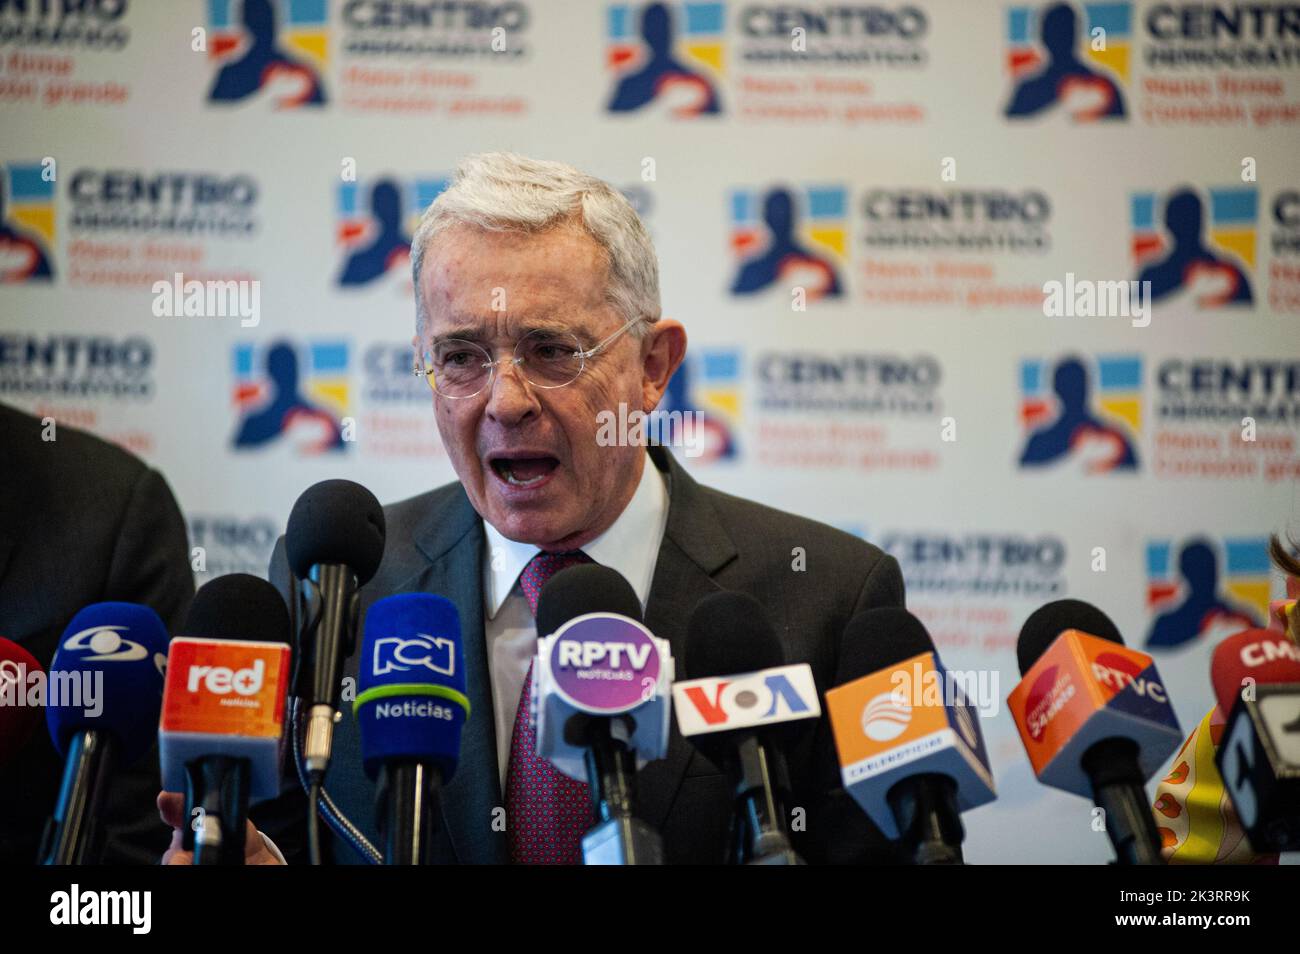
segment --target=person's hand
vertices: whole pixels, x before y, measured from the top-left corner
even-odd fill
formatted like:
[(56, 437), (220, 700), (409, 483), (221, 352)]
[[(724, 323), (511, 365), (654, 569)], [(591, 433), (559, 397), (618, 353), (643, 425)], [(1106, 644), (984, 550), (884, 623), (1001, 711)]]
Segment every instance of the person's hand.
[[(181, 793), (161, 791), (157, 799), (157, 804), (162, 821), (173, 828), (172, 842), (162, 857), (162, 865), (193, 865), (193, 852), (182, 849), (184, 825), (191, 823), (184, 816), (184, 797)], [(283, 864), (267, 847), (262, 837), (252, 822), (248, 820), (244, 848), (246, 865), (278, 865)]]

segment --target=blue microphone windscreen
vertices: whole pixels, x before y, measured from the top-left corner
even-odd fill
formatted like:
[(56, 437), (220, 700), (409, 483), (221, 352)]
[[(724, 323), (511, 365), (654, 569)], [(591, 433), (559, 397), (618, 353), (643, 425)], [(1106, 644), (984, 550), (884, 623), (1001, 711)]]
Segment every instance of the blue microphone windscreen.
[(53, 745), (63, 758), (74, 734), (84, 730), (105, 730), (116, 738), (120, 764), (129, 765), (147, 753), (156, 735), (160, 712), (169, 637), (158, 614), (144, 605), (121, 602), (106, 602), (89, 605), (76, 614), (65, 630), (49, 670), (46, 718)]
[(430, 594), (399, 594), (375, 601), (366, 614), (354, 712), (359, 723), (363, 761), (367, 774), (373, 779), (386, 761), (394, 759), (419, 759), (439, 765), (445, 781), (451, 779), (458, 761), (462, 728), (469, 715), (459, 617), (454, 605), (444, 597)]

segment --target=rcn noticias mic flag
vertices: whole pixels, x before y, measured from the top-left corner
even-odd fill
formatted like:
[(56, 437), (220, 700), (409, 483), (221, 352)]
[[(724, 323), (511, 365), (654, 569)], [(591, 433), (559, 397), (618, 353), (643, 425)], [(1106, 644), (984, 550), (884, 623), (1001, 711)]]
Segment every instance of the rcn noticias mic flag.
[(1150, 778), (1181, 741), (1181, 732), (1162, 683), (1149, 656), (1106, 639), (1072, 629), (1063, 632), (1025, 674), (1007, 700), (1036, 775), (1041, 783), (1092, 799), (1094, 786), (1082, 767), (1082, 756), (1095, 742), (1114, 737), (1134, 738), (1139, 744), (1138, 762), (1145, 778)]

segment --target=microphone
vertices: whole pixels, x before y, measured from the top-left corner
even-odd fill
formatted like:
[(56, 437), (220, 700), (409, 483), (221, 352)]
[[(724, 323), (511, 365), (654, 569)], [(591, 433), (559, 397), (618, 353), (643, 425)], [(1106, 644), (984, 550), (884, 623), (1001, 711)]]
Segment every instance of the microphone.
[(977, 711), (944, 669), (928, 631), (914, 615), (900, 607), (879, 607), (854, 616), (847, 625), (834, 688), (826, 693), (827, 709), (839, 756), (843, 787), (887, 838), (897, 840), (915, 865), (964, 865), (961, 847), (965, 833), (959, 814), (993, 801), (997, 797)]
[(640, 766), (666, 755), (669, 731), (668, 691), (675, 672), (668, 642), (653, 636), (641, 621), (641, 606), (630, 584), (616, 570), (596, 564), (581, 564), (561, 570), (544, 585), (538, 599), (537, 628), (540, 638), (534, 666), (530, 703), (539, 754), (572, 778), (588, 781), (598, 821), (582, 839), (583, 864), (643, 865), (663, 863), (662, 837), (649, 824), (635, 816), (635, 775)]
[(1228, 719), (1215, 762), (1253, 850), (1262, 853), (1293, 851), (1300, 847), (1300, 650), (1284, 633), (1250, 628), (1227, 638), (1214, 650), (1211, 667), (1212, 682), (1220, 709)]
[(163, 789), (184, 792), (187, 824), (182, 840), (195, 866), (242, 865), (249, 804), (278, 796), (290, 656), (288, 610), (278, 590), (267, 581), (247, 574), (229, 574), (212, 579), (196, 591), (181, 634), (171, 641), (158, 733)]
[(368, 776), (379, 783), (378, 819), (380, 832), (386, 839), (385, 859), (388, 865), (429, 864), (442, 786), (453, 777), (459, 758), (462, 729), (470, 713), (464, 668), (459, 617), (454, 605), (444, 597), (424, 593), (388, 596), (373, 603), (366, 615), (356, 697), (352, 708), (359, 725), (363, 763)]
[(696, 605), (689, 619), (684, 665), (688, 679), (673, 684), (673, 697), (679, 731), (703, 755), (727, 773), (736, 797), (729, 853), (732, 863), (786, 865), (804, 864), (791, 843), (785, 804), (791, 792), (785, 750), (822, 715), (815, 683), (809, 664), (784, 665), (784, 653), (765, 609), (748, 594), (724, 591), (707, 595)]
[(1017, 656), (1022, 678), (1007, 700), (1035, 774), (1041, 783), (1091, 799), (1103, 810), (1105, 829), (1121, 864), (1159, 865), (1161, 842), (1143, 785), (1181, 743), (1182, 734), (1151, 657), (1126, 647), (1114, 623), (1100, 610), (1084, 601), (1065, 599), (1046, 604), (1028, 617), (1018, 637)]
[(45, 672), (35, 657), (22, 646), (0, 636), (0, 766), (4, 765), (21, 751), (33, 732), (41, 714), (41, 703), (29, 704), (29, 690), (31, 682), (47, 685)]
[(355, 482), (338, 479), (319, 482), (303, 492), (292, 508), (285, 535), (286, 558), (296, 581), (300, 581), (295, 601), (302, 601), (302, 625), (295, 648), (296, 661), (292, 693), (307, 705), (308, 724), (303, 756), (310, 785), (321, 785), (331, 757), (333, 728), (339, 709), (343, 661), (354, 652), (359, 610), (357, 590), (371, 579), (382, 561), (385, 539), (385, 522), (382, 508), (371, 492)]
[(169, 635), (157, 613), (145, 606), (122, 602), (100, 602), (81, 609), (67, 625), (50, 667), (45, 721), (57, 753), (65, 759), (64, 774), (54, 813), (46, 829), (40, 854), (42, 865), (96, 864), (102, 846), (98, 820), (102, 813), (104, 796), (117, 769), (134, 763), (149, 751), (160, 710)]

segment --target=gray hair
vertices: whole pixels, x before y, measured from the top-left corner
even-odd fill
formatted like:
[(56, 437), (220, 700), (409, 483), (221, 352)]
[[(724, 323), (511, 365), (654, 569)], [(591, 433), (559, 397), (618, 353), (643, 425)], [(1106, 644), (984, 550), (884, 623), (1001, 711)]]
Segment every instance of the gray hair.
[[(537, 233), (568, 223), (578, 225), (600, 245), (608, 264), (607, 300), (629, 321), (638, 316), (655, 322), (661, 315), (657, 258), (649, 234), (627, 198), (606, 182), (564, 163), (530, 158), (510, 153), (495, 152), (469, 155), (457, 166), (451, 185), (433, 201), (423, 215), (412, 241), (411, 260), (416, 302), (417, 330), (422, 336), (427, 319), (419, 290), (421, 270), (428, 248), (439, 234), (458, 224), (486, 230)], [(639, 338), (646, 333), (649, 322), (638, 323), (629, 332)]]

